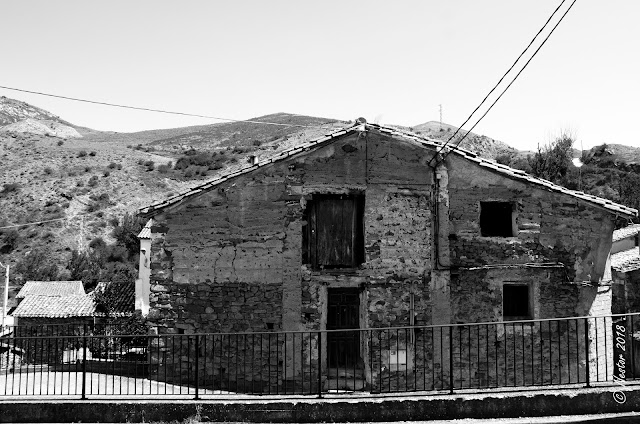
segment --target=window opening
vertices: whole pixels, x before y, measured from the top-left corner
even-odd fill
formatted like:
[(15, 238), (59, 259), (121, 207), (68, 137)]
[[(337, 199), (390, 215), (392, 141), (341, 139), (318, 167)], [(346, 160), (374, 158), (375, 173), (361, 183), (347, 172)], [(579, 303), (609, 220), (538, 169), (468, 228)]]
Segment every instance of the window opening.
[(528, 285), (518, 284), (503, 284), (503, 319), (506, 320), (527, 319), (531, 319), (530, 294)]
[(514, 211), (513, 204), (509, 202), (481, 202), (480, 207), (480, 223), (481, 235), (487, 237), (514, 237)]
[(314, 195), (312, 200), (308, 201), (305, 215), (306, 228), (303, 232), (303, 262), (309, 264), (315, 269), (352, 268), (357, 266), (364, 262), (364, 236), (363, 225), (364, 195)]

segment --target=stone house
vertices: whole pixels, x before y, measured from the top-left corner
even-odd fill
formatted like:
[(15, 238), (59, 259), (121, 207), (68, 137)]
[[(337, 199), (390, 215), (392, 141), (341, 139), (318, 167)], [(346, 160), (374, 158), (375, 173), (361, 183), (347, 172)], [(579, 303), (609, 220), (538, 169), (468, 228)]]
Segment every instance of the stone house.
[[(430, 388), (438, 387), (437, 379), (447, 379), (445, 358), (437, 358), (437, 346), (449, 346), (447, 337), (423, 326), (598, 315), (611, 312), (611, 294), (600, 286), (610, 279), (608, 260), (615, 217), (635, 217), (638, 211), (594, 196), (572, 191), (481, 157), (472, 152), (394, 128), (369, 124), (360, 119), (356, 124), (278, 154), (230, 169), (210, 182), (138, 211), (141, 216), (153, 219), (144, 234), (150, 282), (139, 281), (141, 294), (149, 284), (149, 318), (161, 334), (232, 332), (312, 331), (398, 327), (406, 329), (385, 341), (328, 331), (321, 341), (320, 356), (308, 347), (318, 348), (318, 340), (310, 336), (282, 350), (301, 352), (313, 382), (318, 361), (324, 370), (352, 366), (374, 388), (381, 377), (402, 368), (425, 374), (440, 370)], [(576, 346), (585, 343), (577, 328), (551, 326), (545, 331), (535, 330), (549, 338), (562, 331)], [(305, 381), (305, 374), (280, 363), (273, 365), (282, 376), (278, 383)], [(456, 380), (490, 385), (497, 377), (485, 371), (468, 376), (456, 375)], [(218, 365), (204, 369), (214, 377), (232, 370)], [(254, 382), (262, 377), (236, 370), (236, 377)], [(504, 326), (491, 326), (497, 343), (504, 338)], [(156, 358), (160, 367), (176, 368), (167, 356)], [(413, 384), (399, 377), (392, 384)]]

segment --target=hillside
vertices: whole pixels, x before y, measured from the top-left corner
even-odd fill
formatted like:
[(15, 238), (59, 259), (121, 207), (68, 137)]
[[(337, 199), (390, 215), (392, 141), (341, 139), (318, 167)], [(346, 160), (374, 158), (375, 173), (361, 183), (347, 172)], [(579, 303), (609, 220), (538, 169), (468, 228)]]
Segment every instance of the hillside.
[(29, 118), (37, 120), (49, 120), (61, 123), (67, 125), (72, 125), (62, 120), (57, 116), (45, 110), (36, 107), (24, 102), (8, 98), (4, 96), (0, 96), (0, 127), (27, 119)]
[[(281, 113), (255, 119), (297, 125), (292, 127), (255, 124), (245, 122), (227, 123), (133, 133), (99, 132), (73, 125), (48, 112), (4, 97), (0, 103), (4, 125), (0, 127), (0, 181), (0, 227), (40, 221), (63, 220), (15, 228), (0, 229), (0, 261), (13, 265), (12, 280), (17, 277), (14, 267), (31, 252), (44, 249), (64, 275), (64, 266), (73, 250), (86, 250), (90, 242), (99, 237), (111, 243), (113, 226), (127, 213), (175, 194), (214, 176), (227, 166), (239, 164), (250, 155), (274, 154), (303, 139), (317, 137), (347, 123), (334, 120)], [(217, 155), (216, 164), (193, 165), (180, 169), (172, 169), (183, 158), (201, 158), (205, 151)], [(65, 128), (77, 131), (70, 135)]]
[[(491, 138), (484, 135), (480, 135), (470, 132), (459, 145), (461, 147), (488, 158), (495, 159), (500, 155), (509, 154), (516, 154), (517, 150), (503, 142)], [(455, 126), (435, 121), (429, 121), (412, 127), (411, 130), (426, 137), (428, 137), (446, 141), (454, 134), (457, 129)], [(449, 142), (455, 145), (467, 132), (462, 130)]]
[[(296, 144), (345, 126), (347, 122), (330, 119), (282, 113), (259, 117), (251, 120), (285, 124), (293, 126), (268, 125), (248, 122), (233, 122), (131, 133), (101, 132), (71, 124), (44, 110), (4, 97), (0, 102), (0, 159), (2, 165), (0, 169), (0, 227), (63, 218), (64, 220), (8, 229), (0, 229), (0, 261), (15, 264), (24, 259), (27, 253), (36, 249), (45, 249), (64, 277), (64, 266), (74, 249), (85, 251), (91, 241), (99, 237), (108, 242), (114, 241), (110, 234), (124, 214), (168, 197), (213, 177), (228, 167), (241, 165), (250, 155), (263, 156), (273, 155)], [(472, 134), (465, 142), (464, 147), (491, 158), (506, 152), (517, 152), (512, 147), (488, 137)], [(428, 137), (446, 139), (456, 128), (445, 124), (429, 122), (412, 127), (415, 131)]]
[(57, 116), (45, 110), (33, 106), (27, 103), (15, 100), (2, 96), (0, 99), (0, 133), (26, 133), (30, 134), (52, 136), (64, 138), (78, 138), (82, 137), (79, 131), (71, 124), (61, 119)]

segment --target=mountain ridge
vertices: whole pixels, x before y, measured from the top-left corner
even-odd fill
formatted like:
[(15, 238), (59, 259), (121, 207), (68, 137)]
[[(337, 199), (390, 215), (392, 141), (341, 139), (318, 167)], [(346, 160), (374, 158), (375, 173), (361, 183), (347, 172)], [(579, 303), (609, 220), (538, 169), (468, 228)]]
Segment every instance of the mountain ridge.
[[(318, 137), (354, 122), (286, 113), (278, 113), (250, 119), (294, 125), (289, 127), (241, 121), (127, 133), (97, 131), (71, 124), (51, 113), (23, 102), (3, 99), (0, 104), (13, 103), (12, 108), (0, 109), (10, 130), (0, 131), (0, 205), (0, 227), (63, 218), (52, 223), (0, 230), (0, 261), (18, 262), (35, 249), (46, 249), (61, 269), (73, 249), (86, 250), (90, 242), (99, 238), (110, 241), (113, 224), (126, 214), (189, 189), (219, 174), (229, 167), (238, 166), (250, 156), (274, 155), (304, 141)], [(483, 135), (469, 133), (461, 147), (492, 159), (517, 157), (522, 154), (507, 144)], [(455, 132), (456, 126), (429, 121), (407, 129), (425, 137), (446, 140)], [(56, 132), (47, 133), (16, 130), (16, 126), (35, 123), (49, 127), (53, 124), (74, 128), (82, 136), (73, 138)], [(597, 194), (614, 199), (616, 194), (606, 186), (600, 185)]]

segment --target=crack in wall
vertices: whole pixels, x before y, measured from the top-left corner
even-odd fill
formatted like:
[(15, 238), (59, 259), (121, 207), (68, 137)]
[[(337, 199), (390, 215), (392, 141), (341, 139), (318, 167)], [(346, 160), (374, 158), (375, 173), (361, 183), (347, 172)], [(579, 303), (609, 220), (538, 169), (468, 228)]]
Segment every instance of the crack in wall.
[(235, 266), (235, 262), (237, 255), (238, 250), (236, 245), (234, 245), (234, 255), (231, 264), (232, 271), (235, 278), (234, 281), (238, 281), (238, 277), (237, 272)]
[(215, 252), (217, 253), (217, 257), (215, 257), (213, 264), (213, 282), (217, 282), (217, 263), (221, 256), (221, 253), (219, 252)]

